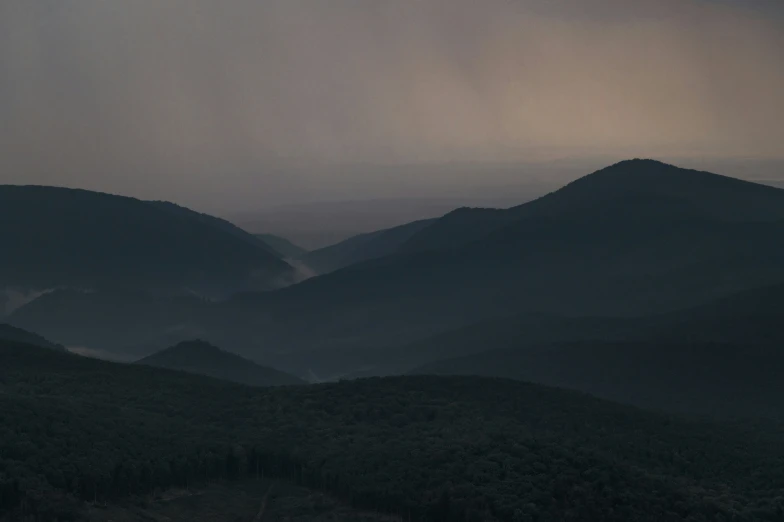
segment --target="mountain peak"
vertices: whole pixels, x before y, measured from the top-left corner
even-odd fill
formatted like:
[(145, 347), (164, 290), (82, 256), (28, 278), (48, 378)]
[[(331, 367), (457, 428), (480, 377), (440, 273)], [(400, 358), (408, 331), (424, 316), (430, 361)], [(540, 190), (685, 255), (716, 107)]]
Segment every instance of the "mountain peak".
[(530, 204), (517, 207), (522, 212), (556, 212), (571, 211), (644, 198), (671, 203), (690, 208), (703, 216), (726, 221), (771, 221), (784, 219), (784, 190), (752, 182), (703, 171), (682, 168), (652, 159), (632, 159), (619, 162), (577, 179), (558, 190)]

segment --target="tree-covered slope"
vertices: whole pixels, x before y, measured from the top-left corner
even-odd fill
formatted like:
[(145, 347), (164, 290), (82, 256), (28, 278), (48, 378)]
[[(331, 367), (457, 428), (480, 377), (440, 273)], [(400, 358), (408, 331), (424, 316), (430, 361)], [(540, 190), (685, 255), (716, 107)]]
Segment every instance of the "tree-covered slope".
[(703, 344), (651, 342), (607, 342), (586, 341), (541, 346), (529, 349), (491, 350), (467, 356), (439, 361), (422, 366), (413, 372), (417, 374), (456, 375), (475, 375), (510, 378), (583, 391), (597, 396), (646, 408), (719, 418), (760, 417), (784, 419), (784, 349), (779, 345), (741, 345), (710, 343)]
[(417, 221), (392, 228), (365, 234), (358, 235), (336, 244), (312, 251), (302, 256), (302, 260), (311, 268), (320, 274), (326, 274), (353, 264), (393, 254), (415, 234), (431, 225), (435, 220), (430, 219)]
[(523, 351), (549, 344), (569, 342), (655, 342), (665, 344), (704, 343), (766, 345), (784, 345), (784, 329), (779, 325), (784, 324), (784, 285), (776, 284), (740, 292), (696, 306), (661, 314), (634, 317), (590, 316), (570, 316), (536, 313), (525, 313), (498, 317), (441, 333), (380, 354), (369, 352), (364, 360), (365, 364), (381, 374), (405, 373), (416, 367), (442, 360), (462, 357), (492, 351)]
[(58, 350), (64, 350), (64, 347), (58, 344), (49, 341), (40, 335), (12, 326), (12, 325), (0, 323), (0, 341), (4, 341), (22, 343), (42, 347)]
[(254, 386), (277, 386), (282, 385), (305, 384), (302, 380), (269, 367), (265, 367), (214, 346), (204, 341), (197, 340), (183, 342), (139, 360), (138, 364), (188, 372)]
[[(441, 248), (408, 251), (364, 261), (281, 290), (243, 294), (211, 308), (204, 316), (201, 309), (181, 314), (188, 319), (142, 329), (164, 337), (177, 324), (195, 324), (201, 337), (245, 356), (302, 376), (312, 371), (323, 378), (363, 371), (365, 357), (352, 358), (347, 355), (363, 352), (381, 354), (440, 333), (496, 317), (535, 312), (558, 316), (645, 316), (695, 306), (747, 289), (784, 282), (784, 242), (775, 240), (784, 234), (784, 203), (780, 208), (782, 190), (648, 161), (630, 161), (590, 174), (548, 197), (518, 207), (518, 218), (472, 241)], [(16, 312), (27, 319), (17, 324), (61, 341), (48, 326), (57, 319), (79, 337), (90, 337), (97, 326), (85, 307), (70, 307), (68, 321), (49, 314), (34, 314), (30, 305)], [(110, 333), (93, 341), (106, 347), (114, 341)]]
[(266, 289), (281, 285), (291, 277), (292, 269), (257, 238), (224, 221), (166, 203), (152, 202), (88, 191), (52, 187), (0, 185), (0, 242), (4, 254), (0, 260), (0, 285), (26, 290), (65, 287), (89, 288), (118, 287), (173, 291), (193, 291), (201, 294), (220, 295), (243, 289)]
[(298, 259), (307, 253), (307, 250), (287, 239), (283, 237), (271, 234), (256, 234), (254, 235), (266, 244), (284, 258)]
[[(625, 162), (587, 176), (554, 194), (552, 199), (541, 199), (519, 207), (519, 218), (473, 241), (445, 248), (396, 254), (360, 263), (279, 291), (240, 299), (233, 304), (275, 316), (278, 326), (269, 331), (292, 328), (275, 336), (295, 347), (313, 349), (340, 344), (343, 349), (356, 339), (357, 345), (398, 344), (498, 315), (538, 311), (564, 315), (648, 315), (696, 305), (736, 292), (784, 280), (784, 243), (772, 239), (784, 233), (784, 191), (707, 173), (685, 170), (654, 162)], [(295, 312), (299, 320), (282, 319)]]
[(492, 209), (462, 208), (448, 214), (416, 234), (403, 246), (403, 250), (417, 251), (459, 246), (481, 238), (507, 225), (523, 219), (572, 215), (622, 199), (644, 194), (692, 207), (701, 215), (722, 221), (739, 222), (764, 222), (784, 220), (784, 190), (764, 185), (706, 172), (680, 168), (652, 160), (635, 159), (618, 163), (578, 179), (562, 188), (531, 202), (508, 209)]
[(729, 425), (688, 421), (626, 407), (574, 393), (514, 381), (468, 377), (405, 377), (363, 380), (305, 387), (251, 388), (193, 375), (136, 365), (119, 365), (25, 346), (4, 344), (0, 349), (0, 510), (44, 516), (78, 510), (78, 500), (108, 502), (126, 495), (175, 486), (197, 487), (207, 479), (231, 479), (258, 473), (290, 480), (332, 493), (359, 507), (399, 514), (408, 520), (457, 521), (651, 521), (780, 520), (784, 512), (784, 450), (780, 425)]
[(105, 351), (133, 360), (150, 354), (182, 341), (200, 337), (204, 334), (204, 329), (199, 325), (200, 319), (208, 316), (216, 305), (195, 296), (153, 296), (148, 293), (130, 290), (107, 290), (92, 292), (69, 289), (53, 291), (44, 295), (15, 311), (8, 319), (13, 325), (41, 333), (47, 337), (67, 346), (76, 346)]

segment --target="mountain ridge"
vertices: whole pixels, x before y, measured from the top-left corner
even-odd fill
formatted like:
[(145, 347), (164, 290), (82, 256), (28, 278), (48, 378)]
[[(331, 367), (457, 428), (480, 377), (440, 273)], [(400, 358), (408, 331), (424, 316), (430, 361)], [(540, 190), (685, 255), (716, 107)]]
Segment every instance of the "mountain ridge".
[(222, 295), (243, 289), (268, 289), (285, 284), (293, 275), (293, 269), (256, 238), (225, 221), (165, 202), (149, 202), (133, 198), (78, 189), (29, 185), (2, 185), (0, 189), (0, 238), (7, 254), (0, 261), (0, 285), (25, 290), (48, 290), (56, 288), (95, 288), (119, 286), (169, 292), (195, 291), (207, 295)]

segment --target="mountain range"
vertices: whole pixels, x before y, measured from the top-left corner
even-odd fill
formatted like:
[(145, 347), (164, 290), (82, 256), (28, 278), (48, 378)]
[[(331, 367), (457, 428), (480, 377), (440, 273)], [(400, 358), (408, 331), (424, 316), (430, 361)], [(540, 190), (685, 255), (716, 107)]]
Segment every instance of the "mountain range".
[[(282, 238), (252, 235), (222, 220), (171, 204), (44, 187), (0, 187), (1, 242), (11, 253), (0, 261), (7, 324), (0, 325), (0, 519), (58, 520), (163, 519), (155, 505), (184, 502), (195, 512), (228, 514), (208, 491), (265, 489), (238, 518), (281, 516), (324, 521), (336, 512), (318, 507), (340, 505), (363, 520), (484, 521), (784, 521), (784, 383), (784, 243), (784, 190), (643, 159), (610, 166), (529, 203), (507, 209), (458, 209), (443, 216), (355, 237), (325, 249), (304, 253)], [(278, 503), (273, 489), (299, 492)], [(67, 351), (132, 361), (118, 364)], [(265, 512), (268, 501), (281, 509)]]
[[(113, 292), (64, 295), (55, 303), (45, 296), (15, 311), (8, 321), (60, 341), (76, 345), (91, 344), (145, 355), (196, 336), (219, 346), (231, 346), (238, 354), (307, 378), (326, 379), (355, 374), (386, 374), (400, 370), (396, 363), (380, 364), (432, 337), (478, 323), (514, 316), (595, 317), (620, 318), (652, 317), (697, 307), (729, 296), (784, 281), (784, 243), (774, 240), (784, 232), (784, 190), (648, 160), (629, 160), (604, 168), (534, 201), (505, 210), (461, 209), (436, 220), (416, 223), (355, 240), (359, 257), (340, 257), (352, 252), (351, 243), (336, 246), (333, 269), (353, 260), (374, 257), (279, 290), (240, 293), (220, 303), (188, 302), (140, 297), (133, 312), (103, 304), (125, 302)], [(122, 347), (111, 330), (130, 332)], [(103, 326), (95, 325), (94, 314), (102, 311)], [(410, 369), (433, 359), (415, 361)]]

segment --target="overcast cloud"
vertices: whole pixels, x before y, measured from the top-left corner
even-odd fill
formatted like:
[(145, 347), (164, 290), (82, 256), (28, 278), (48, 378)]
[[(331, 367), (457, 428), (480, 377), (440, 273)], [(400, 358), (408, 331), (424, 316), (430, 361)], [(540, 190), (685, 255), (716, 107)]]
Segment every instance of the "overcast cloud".
[[(319, 192), (345, 198), (377, 197), (397, 187), (395, 176), (374, 176), (370, 165), (436, 163), (544, 161), (556, 158), (637, 156), (776, 159), (784, 155), (784, 27), (781, 2), (705, 0), (259, 0), (0, 0), (0, 182), (76, 186), (150, 198), (165, 198), (204, 208), (246, 208), (278, 202), (317, 199)], [(477, 184), (462, 168), (452, 181), (441, 176), (438, 183)]]

